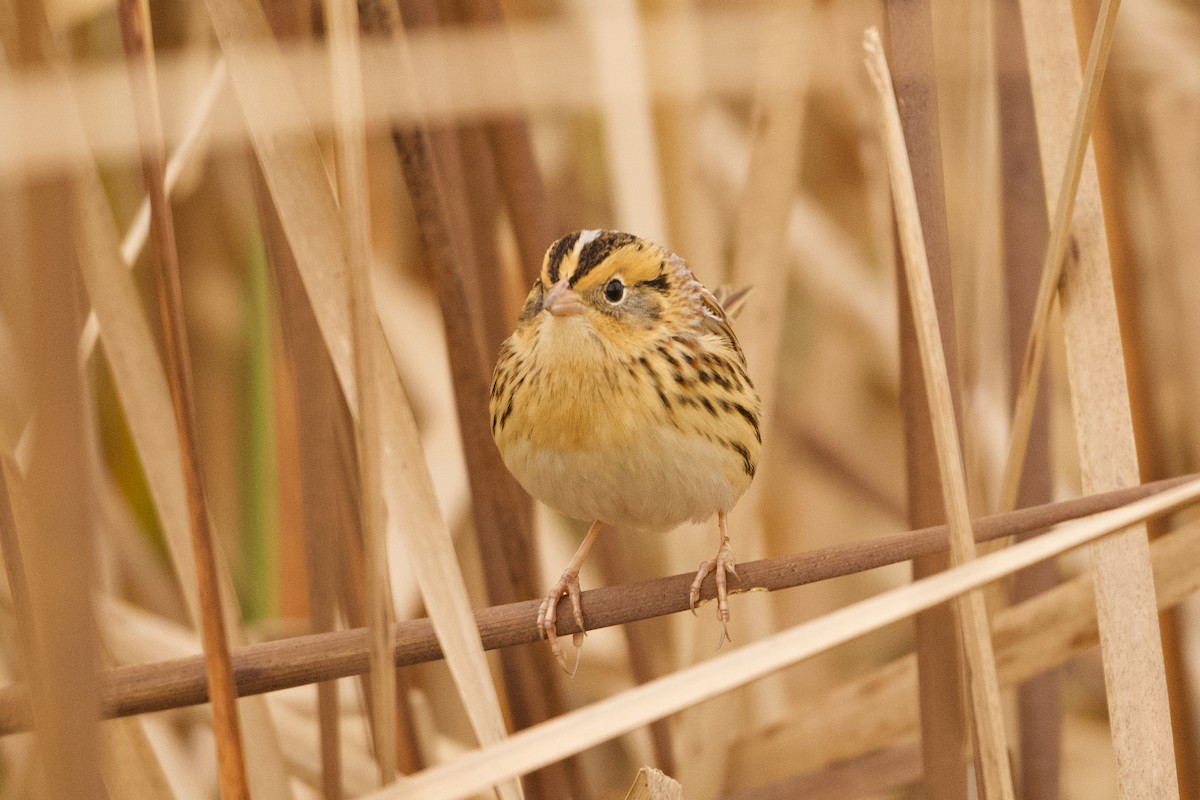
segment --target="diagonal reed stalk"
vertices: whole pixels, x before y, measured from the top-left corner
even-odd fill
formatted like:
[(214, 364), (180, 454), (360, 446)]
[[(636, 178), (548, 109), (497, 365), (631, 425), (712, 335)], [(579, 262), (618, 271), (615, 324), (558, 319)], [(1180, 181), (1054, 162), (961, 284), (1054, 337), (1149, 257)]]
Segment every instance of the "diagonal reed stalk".
[(532, 770), (773, 673), (778, 670), (936, 604), (946, 602), (1032, 564), (1098, 540), (1146, 519), (1196, 502), (1200, 495), (1200, 481), (1193, 481), (1162, 494), (1083, 521), (1062, 526), (1044, 536), (971, 561), (938, 574), (877, 595), (672, 674), (517, 733), (500, 744), (471, 753), (398, 782), (395, 787), (365, 796), (364, 800), (456, 800), (486, 789), (497, 781)]
[[(931, 415), (946, 515), (950, 529), (950, 547), (953, 563), (959, 566), (975, 558), (975, 542), (971, 530), (965, 474), (951, 390), (922, 233), (915, 189), (891, 78), (877, 29), (869, 29), (866, 35), (867, 65), (883, 103), (883, 129), (896, 213), (915, 330), (921, 353), (921, 364)], [(1009, 767), (1006, 735), (986, 606), (982, 592), (973, 592), (959, 599), (955, 606), (971, 696), (981, 789), (987, 799), (1014, 797)]]

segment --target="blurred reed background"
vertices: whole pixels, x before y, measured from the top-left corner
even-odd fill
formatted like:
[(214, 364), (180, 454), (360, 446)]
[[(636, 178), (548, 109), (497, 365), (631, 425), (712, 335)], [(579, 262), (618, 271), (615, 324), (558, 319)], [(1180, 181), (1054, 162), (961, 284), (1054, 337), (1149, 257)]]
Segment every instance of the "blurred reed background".
[[(0, 539), (6, 571), (0, 613), (0, 798), (363, 798), (402, 775), (385, 797), (447, 797), (478, 763), (505, 798), (623, 798), (643, 765), (667, 772), (689, 798), (1008, 797), (974, 756), (972, 700), (948, 603), (874, 630), (711, 700), (680, 701), (662, 722), (626, 724), (616, 705), (558, 731), (513, 781), (501, 760), (453, 762), (466, 752), (666, 675), (659, 699), (687, 697), (687, 669), (949, 566), (901, 533), (944, 521), (937, 459), (898, 246), (880, 99), (864, 65), (863, 30), (883, 29), (911, 163), (961, 440), (971, 516), (1087, 496), (1105, 497), (1116, 488), (1200, 470), (1200, 166), (1200, 10), (1173, 0), (1070, 0), (745, 2), (634, 0), (326, 0), (15, 0), (0, 5)], [(622, 586), (685, 572), (711, 553), (716, 526), (687, 526), (661, 538), (606, 537), (583, 573), (583, 588), (623, 587), (584, 598), (590, 620), (634, 621), (589, 632), (575, 677), (563, 676), (534, 632), (534, 604), (577, 545), (583, 526), (532, 504), (504, 470), (487, 432), (486, 391), (499, 342), (509, 333), (547, 245), (564, 232), (594, 227), (627, 229), (681, 253), (705, 283), (755, 286), (737, 327), (764, 402), (764, 464), (731, 520), (739, 562), (817, 552), (775, 583), (807, 586), (733, 597), (733, 642), (718, 653), (714, 613), (677, 614), (683, 590)], [(1182, 797), (1200, 799), (1200, 525), (1184, 511), (1150, 522), (1151, 549), (1127, 539), (1095, 591), (1113, 650), (1101, 659), (1087, 549), (991, 584), (986, 594), (1004, 727), (985, 744), (1008, 751), (1018, 798), (1148, 797), (1177, 781)], [(1018, 496), (1005, 496), (1010, 423), (1091, 42), (1117, 14), (1070, 237), (1062, 302), (1048, 306), (1045, 367)], [(898, 563), (875, 569), (863, 553), (883, 541)], [(1173, 725), (1147, 718), (1166, 683)], [(483, 635), (485, 653), (469, 610), (500, 606)], [(636, 797), (676, 797), (654, 780)], [(1149, 616), (1162, 609), (1162, 653)]]

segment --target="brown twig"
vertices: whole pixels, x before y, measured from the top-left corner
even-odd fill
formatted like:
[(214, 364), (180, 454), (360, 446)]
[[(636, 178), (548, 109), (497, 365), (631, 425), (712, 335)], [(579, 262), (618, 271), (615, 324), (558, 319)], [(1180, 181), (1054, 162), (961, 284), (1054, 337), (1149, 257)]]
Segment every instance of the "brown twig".
[(134, 107), (142, 148), (142, 167), (151, 210), (151, 232), (168, 379), (181, 449), (202, 615), (201, 626), (208, 683), (211, 689), (220, 791), (223, 798), (250, 798), (233, 674), (218, 581), (216, 561), (195, 431), (191, 370), (182, 306), (182, 295), (171, 210), (165, 193), (163, 135), (155, 85), (149, 22), (138, 0), (121, 0), (118, 5), (123, 39), (135, 101)]
[[(309, 635), (237, 649), (232, 657), (240, 695), (246, 696), (365, 673), (368, 668), (368, 635), (364, 627), (351, 630)], [(852, 574), (947, 550), (947, 527), (937, 526), (798, 554), (739, 564), (740, 588), (779, 590)], [(121, 666), (102, 675), (102, 711), (106, 719), (206, 703), (208, 698), (202, 657), (194, 656), (149, 664)], [(589, 590), (583, 593), (584, 624), (591, 630), (688, 610), (688, 589), (695, 573), (687, 573), (640, 583)], [(1043, 530), (1050, 526), (1108, 510), (1166, 490), (1200, 477), (1196, 474), (979, 519), (972, 527), (979, 542)], [(486, 649), (508, 648), (539, 641), (534, 620), (540, 600), (530, 600), (477, 610), (476, 619)], [(395, 630), (395, 664), (406, 666), (440, 659), (440, 649), (428, 618), (397, 623)], [(28, 691), (23, 683), (0, 688), (0, 736), (29, 729)], [(559, 618), (558, 632), (563, 637), (579, 631), (571, 614)], [(700, 594), (703, 600), (712, 599), (716, 590), (710, 577)]]

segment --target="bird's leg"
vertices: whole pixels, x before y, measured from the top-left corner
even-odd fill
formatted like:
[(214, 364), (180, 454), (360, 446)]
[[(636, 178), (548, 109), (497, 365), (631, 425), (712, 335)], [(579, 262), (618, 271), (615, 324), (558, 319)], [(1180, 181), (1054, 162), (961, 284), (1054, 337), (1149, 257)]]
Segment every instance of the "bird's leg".
[(710, 573), (714, 573), (718, 606), (718, 614), (722, 627), (722, 634), (718, 648), (729, 638), (727, 628), (730, 615), (728, 604), (727, 575), (732, 575), (737, 579), (736, 564), (730, 545), (730, 539), (727, 527), (727, 517), (725, 512), (718, 512), (718, 520), (720, 535), (720, 545), (716, 557), (701, 563), (691, 587), (689, 597), (691, 609), (694, 613), (704, 579)]
[(602, 525), (601, 520), (595, 520), (581, 544), (557, 582), (550, 590), (540, 605), (537, 621), (541, 636), (549, 641), (552, 652), (565, 671), (574, 672), (567, 669), (563, 652), (558, 644), (556, 627), (557, 619), (557, 602), (564, 594), (569, 595), (574, 616), (581, 632), (585, 632), (581, 603), (579, 580), (579, 573), (581, 566), (599, 533)]

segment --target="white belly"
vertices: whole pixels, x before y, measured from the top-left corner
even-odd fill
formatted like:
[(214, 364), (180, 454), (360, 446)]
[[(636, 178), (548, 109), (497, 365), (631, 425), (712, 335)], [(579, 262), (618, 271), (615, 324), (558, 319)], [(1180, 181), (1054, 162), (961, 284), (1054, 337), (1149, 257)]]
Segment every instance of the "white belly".
[(530, 494), (565, 514), (586, 521), (600, 520), (623, 529), (663, 532), (689, 520), (704, 521), (719, 511), (731, 510), (749, 479), (737, 480), (741, 465), (728, 449), (698, 437), (685, 437), (669, 427), (653, 426), (624, 445), (592, 450), (534, 447), (524, 441), (513, 441), (503, 454), (508, 468)]

